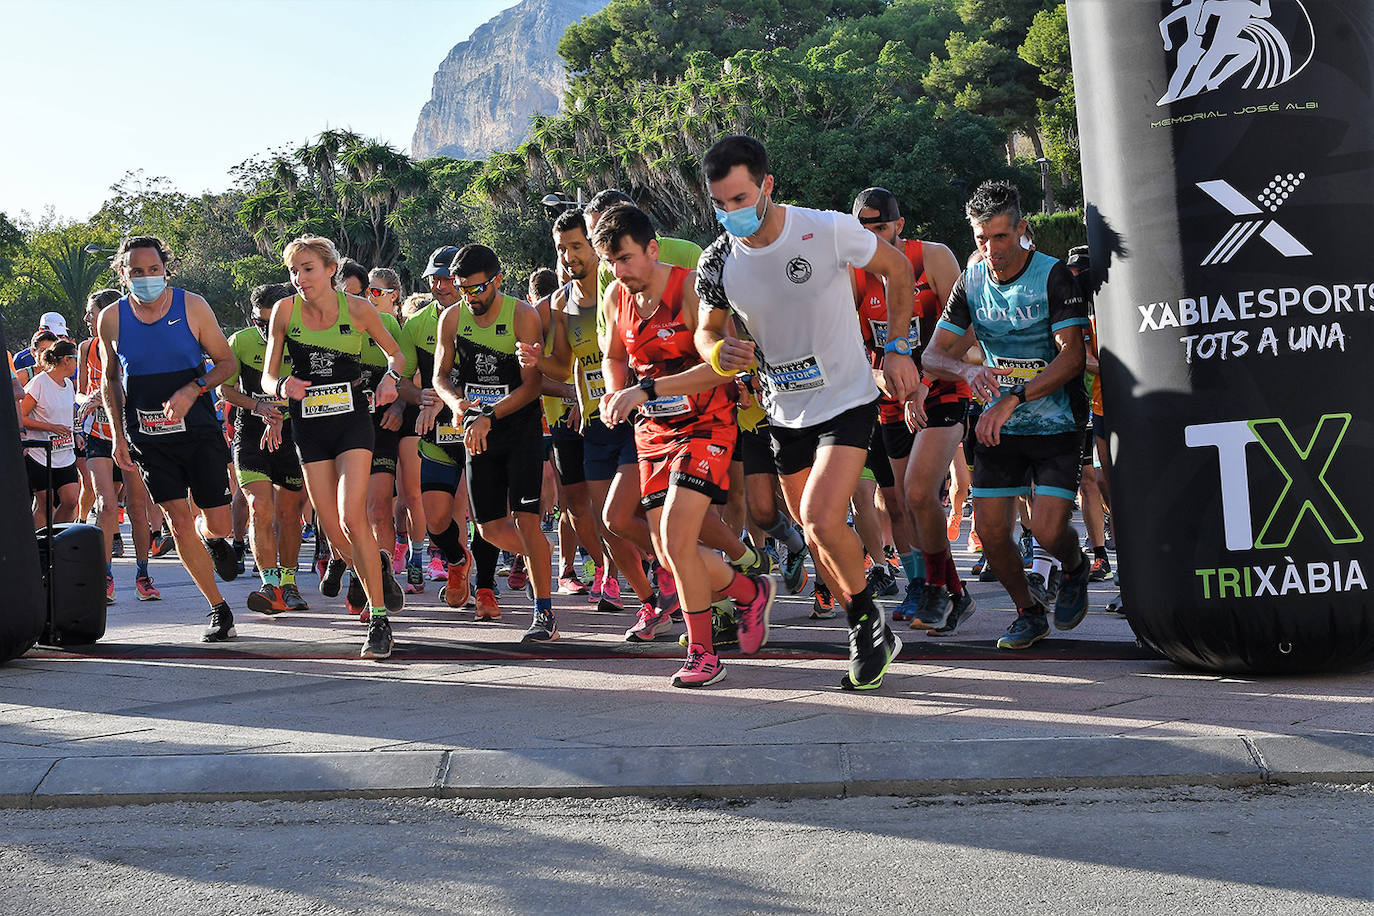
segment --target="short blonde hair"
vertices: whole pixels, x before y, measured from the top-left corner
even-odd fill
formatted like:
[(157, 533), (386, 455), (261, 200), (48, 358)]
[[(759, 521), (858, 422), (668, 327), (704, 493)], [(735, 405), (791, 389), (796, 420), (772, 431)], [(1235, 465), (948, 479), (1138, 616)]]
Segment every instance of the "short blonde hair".
[(338, 266), (342, 259), (336, 247), (332, 241), (326, 238), (318, 236), (301, 236), (294, 239), (287, 244), (283, 252), (283, 264), (289, 268), (295, 256), (303, 251), (308, 251), (317, 255), (324, 264)]
[(404, 319), (408, 319), (427, 307), (433, 300), (432, 295), (421, 293), (416, 293), (407, 297), (402, 304), (401, 309), (401, 314)]
[(376, 284), (378, 281), (386, 283), (399, 294), (403, 292), (400, 278), (398, 274), (395, 270), (388, 268), (375, 268), (369, 272), (369, 283)]

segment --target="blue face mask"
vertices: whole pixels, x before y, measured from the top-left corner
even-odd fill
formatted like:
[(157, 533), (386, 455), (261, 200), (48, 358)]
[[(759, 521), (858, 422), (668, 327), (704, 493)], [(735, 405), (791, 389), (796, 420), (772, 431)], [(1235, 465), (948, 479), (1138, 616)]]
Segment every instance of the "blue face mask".
[(157, 299), (167, 287), (166, 277), (162, 275), (153, 276), (130, 278), (129, 283), (132, 294), (141, 302), (151, 302)]
[[(728, 212), (715, 208), (715, 216), (719, 223), (723, 226), (727, 233), (736, 238), (746, 238), (756, 233), (762, 225), (763, 217), (757, 211), (757, 205)], [(767, 204), (765, 199), (764, 215), (767, 211)]]

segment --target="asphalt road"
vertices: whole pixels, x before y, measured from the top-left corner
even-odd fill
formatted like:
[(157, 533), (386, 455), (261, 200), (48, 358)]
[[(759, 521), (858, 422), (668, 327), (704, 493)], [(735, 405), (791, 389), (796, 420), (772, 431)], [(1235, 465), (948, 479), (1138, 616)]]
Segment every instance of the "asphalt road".
[(981, 795), (930, 799), (881, 798), (735, 802), (675, 802), (631, 799), (494, 802), (415, 800), (246, 803), (7, 811), (0, 834), (0, 910), (6, 914), (307, 914), (753, 912), (1025, 914), (1051, 912), (1129, 913), (1133, 916), (1203, 913), (1374, 914), (1374, 786), (1239, 789), (1186, 789)]

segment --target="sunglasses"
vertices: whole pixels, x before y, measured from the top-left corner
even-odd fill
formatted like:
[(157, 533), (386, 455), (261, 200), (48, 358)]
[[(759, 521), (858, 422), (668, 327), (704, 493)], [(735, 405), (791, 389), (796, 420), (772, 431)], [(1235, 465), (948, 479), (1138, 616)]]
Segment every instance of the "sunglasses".
[(474, 285), (458, 286), (458, 290), (465, 295), (481, 295), (501, 278), (502, 274), (497, 274), (496, 276), (482, 283)]
[(396, 290), (390, 288), (370, 287), (368, 290), (369, 295), (373, 297), (380, 297), (387, 293), (395, 292)]

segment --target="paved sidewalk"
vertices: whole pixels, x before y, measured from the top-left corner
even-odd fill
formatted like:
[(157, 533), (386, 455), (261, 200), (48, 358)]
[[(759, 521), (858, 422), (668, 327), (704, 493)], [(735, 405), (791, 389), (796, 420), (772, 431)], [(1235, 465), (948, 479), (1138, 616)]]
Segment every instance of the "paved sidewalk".
[[(242, 602), (258, 581), (251, 574), (224, 587), (237, 613), (238, 641), (216, 647), (197, 642), (206, 608), (173, 556), (152, 562), (163, 602), (140, 604), (133, 599), (131, 561), (116, 561), (117, 596), (106, 637), (85, 655), (38, 649), (0, 669), (0, 805), (74, 805), (212, 798), (301, 798), (358, 795), (507, 797), (549, 795), (756, 795), (921, 794), (1010, 788), (1374, 780), (1374, 668), (1328, 676), (1283, 679), (1222, 677), (1187, 672), (1138, 648), (1125, 620), (1101, 610), (1115, 589), (1094, 586), (1091, 614), (1073, 634), (1055, 634), (1024, 655), (990, 648), (1011, 618), (1010, 602), (997, 584), (972, 584), (980, 609), (955, 638), (938, 640), (898, 625), (907, 647), (876, 694), (839, 691), (847, 651), (843, 620), (809, 621), (810, 595), (780, 599), (769, 645), (759, 659), (727, 658), (727, 679), (702, 691), (676, 690), (667, 681), (679, 664), (678, 628), (653, 646), (628, 646), (621, 637), (633, 616), (597, 614), (581, 598), (555, 597), (563, 639), (545, 649), (517, 643), (531, 615), (525, 595), (502, 595), (502, 621), (478, 626), (470, 613), (439, 606), (435, 582), (394, 618), (399, 652), (385, 664), (358, 660), (364, 628), (335, 601), (320, 597), (313, 572), (300, 574), (311, 612), (268, 618), (248, 612)], [(961, 551), (956, 558), (965, 571), (974, 557)]]

